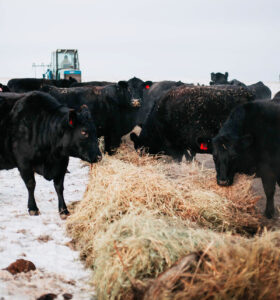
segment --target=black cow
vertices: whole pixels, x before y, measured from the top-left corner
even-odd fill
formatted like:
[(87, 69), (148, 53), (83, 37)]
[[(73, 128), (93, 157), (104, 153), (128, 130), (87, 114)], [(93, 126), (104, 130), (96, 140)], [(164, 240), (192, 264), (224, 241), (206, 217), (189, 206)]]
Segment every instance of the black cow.
[(137, 112), (141, 104), (141, 100), (132, 98), (131, 90), (127, 82), (121, 81), (116, 84), (103, 87), (81, 87), (60, 89), (50, 86), (46, 86), (41, 89), (45, 92), (47, 92), (56, 98), (61, 103), (71, 108), (77, 108), (84, 104), (86, 104), (93, 116), (97, 132), (98, 137), (104, 136), (105, 144), (105, 151), (111, 155), (120, 144), (122, 136), (130, 132), (135, 127), (136, 123)]
[(225, 72), (225, 74), (219, 72), (217, 73), (212, 72), (210, 75), (211, 76), (211, 80), (209, 84), (212, 85), (218, 85), (222, 84), (220, 85), (228, 84), (228, 72)]
[(251, 85), (247, 85), (247, 88), (255, 95), (256, 99), (261, 100), (267, 99), (265, 100), (271, 99), (271, 95), (272, 95), (271, 91), (267, 86), (263, 84), (264, 83), (260, 81), (256, 83)]
[(142, 127), (149, 114), (153, 107), (155, 102), (157, 101), (172, 89), (182, 85), (184, 85), (184, 83), (180, 81), (162, 81), (158, 82), (155, 82), (151, 84), (147, 83), (146, 82), (145, 89), (143, 96), (143, 102), (139, 110), (137, 118), (137, 125), (141, 126)]
[(0, 92), (10, 92), (10, 89), (8, 88), (9, 87), (0, 83)]
[(58, 197), (59, 214), (63, 215), (69, 215), (63, 196), (63, 183), (69, 160), (69, 156), (78, 157), (90, 163), (94, 163), (101, 159), (101, 154), (98, 147), (95, 127), (88, 108), (85, 106), (80, 107), (78, 111), (65, 107), (52, 97), (44, 93), (38, 92), (33, 92), (22, 95), (14, 96), (6, 94), (6, 99), (4, 94), (0, 95), (0, 169), (11, 169), (17, 167), (29, 193), (28, 202), (28, 208), (30, 215), (38, 215), (39, 211), (35, 201), (34, 194), (35, 184), (34, 172), (38, 173), (48, 180), (53, 180)]
[(245, 84), (235, 79), (228, 81), (228, 72), (224, 73), (226, 74), (218, 73), (211, 73), (211, 78), (210, 85), (233, 85), (237, 86), (246, 87), (255, 95), (255, 98), (259, 100), (266, 99), (266, 100), (271, 99), (271, 90), (265, 85), (260, 81), (254, 84), (245, 86)]
[(257, 101), (242, 105), (234, 110), (230, 115), (228, 119), (220, 130), (217, 136), (212, 140), (213, 154), (217, 176), (217, 183), (222, 186), (231, 186), (236, 172), (248, 174), (256, 173), (257, 176), (261, 177), (267, 200), (265, 214), (268, 219), (274, 216), (274, 195), (276, 181), (280, 186), (280, 152), (279, 148), (280, 140), (280, 105), (275, 103), (266, 101)]
[(104, 86), (114, 84), (115, 82), (99, 81), (91, 81), (87, 82), (76, 82), (72, 83), (70, 87), (74, 87), (91, 86)]
[[(179, 161), (182, 159), (184, 153), (187, 159), (191, 159), (195, 153), (211, 153), (210, 144), (211, 138), (215, 136), (232, 109), (237, 105), (254, 99), (253, 95), (242, 87), (226, 86), (199, 87), (201, 86), (187, 87), (183, 86), (174, 89), (169, 92), (155, 104), (146, 121), (139, 136), (134, 133), (130, 135), (136, 149), (141, 147), (145, 147), (149, 153), (154, 154), (162, 152), (168, 155)], [(187, 155), (186, 150), (191, 151), (191, 156)]]
[(239, 86), (244, 87), (246, 87), (247, 86), (243, 83), (235, 79), (228, 81), (228, 72), (225, 72), (225, 74), (218, 72), (219, 73), (214, 73), (212, 72), (210, 76), (211, 76), (211, 80), (209, 84), (212, 85), (227, 85), (227, 84)]
[(8, 88), (9, 88), (11, 92), (21, 93), (39, 90), (44, 86), (46, 85), (50, 85), (63, 88), (68, 87), (69, 87), (77, 80), (71, 77), (68, 81), (68, 79), (56, 80), (43, 79), (33, 78), (26, 78), (12, 79), (8, 81)]

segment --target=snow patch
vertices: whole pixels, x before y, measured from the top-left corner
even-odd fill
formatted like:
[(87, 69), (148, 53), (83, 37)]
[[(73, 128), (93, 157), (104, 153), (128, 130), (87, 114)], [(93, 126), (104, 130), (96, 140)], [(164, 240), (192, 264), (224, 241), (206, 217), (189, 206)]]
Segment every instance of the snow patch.
[[(1, 184), (0, 197), (0, 269), (6, 268), (11, 263), (17, 259), (22, 258), (29, 260), (34, 263), (37, 269), (33, 275), (29, 275), (23, 274), (18, 276), (19, 280), (14, 279), (10, 280), (5, 280), (0, 276), (0, 299), (5, 296), (5, 300), (24, 299), (32, 299), (45, 293), (52, 293), (57, 294), (61, 293), (61, 289), (73, 294), (75, 299), (90, 299), (94, 293), (93, 288), (88, 285), (90, 277), (90, 271), (85, 269), (79, 259), (79, 253), (69, 248), (66, 244), (70, 239), (66, 237), (64, 225), (65, 221), (61, 220), (58, 213), (58, 202), (53, 182), (49, 182), (39, 175), (36, 174), (36, 180), (35, 199), (41, 215), (37, 216), (29, 216), (27, 209), (28, 192), (21, 178), (17, 169), (0, 171), (0, 180)], [(66, 204), (81, 200), (88, 181), (88, 167), (83, 164), (79, 159), (71, 158), (68, 169), (70, 173), (66, 174), (65, 181), (65, 189), (64, 193)]]

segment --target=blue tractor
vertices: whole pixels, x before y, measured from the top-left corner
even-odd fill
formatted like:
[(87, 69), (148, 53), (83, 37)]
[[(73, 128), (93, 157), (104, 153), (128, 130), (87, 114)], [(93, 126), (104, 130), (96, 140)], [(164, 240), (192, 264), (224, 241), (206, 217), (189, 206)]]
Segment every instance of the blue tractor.
[(55, 80), (64, 79), (69, 79), (73, 78), (75, 79), (79, 82), (81, 82), (81, 71), (79, 65), (78, 50), (76, 49), (57, 49), (56, 51), (52, 52), (50, 68), (46, 71), (46, 75), (47, 79), (57, 79)]

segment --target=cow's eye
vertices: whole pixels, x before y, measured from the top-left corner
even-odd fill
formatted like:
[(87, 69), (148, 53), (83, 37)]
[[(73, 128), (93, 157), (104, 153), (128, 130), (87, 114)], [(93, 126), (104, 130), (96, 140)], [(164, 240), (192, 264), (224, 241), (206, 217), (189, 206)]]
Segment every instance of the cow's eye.
[(84, 130), (82, 130), (81, 133), (83, 136), (87, 138), (88, 136), (88, 132), (87, 132)]

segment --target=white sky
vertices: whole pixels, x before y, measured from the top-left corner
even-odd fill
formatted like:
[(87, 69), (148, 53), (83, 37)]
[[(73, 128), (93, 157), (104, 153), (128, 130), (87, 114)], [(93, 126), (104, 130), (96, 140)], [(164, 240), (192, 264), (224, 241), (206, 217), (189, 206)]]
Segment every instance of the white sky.
[(237, 78), (242, 81), (278, 81), (280, 72), (280, 0), (274, 0), (124, 0), (14, 0), (0, 0), (0, 77), (34, 77), (33, 63), (49, 63), (52, 50), (60, 48), (78, 48), (83, 80), (113, 80), (128, 79), (135, 76), (145, 79), (158, 80), (209, 81), (211, 72), (229, 72), (229, 79)]

